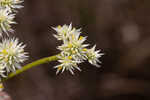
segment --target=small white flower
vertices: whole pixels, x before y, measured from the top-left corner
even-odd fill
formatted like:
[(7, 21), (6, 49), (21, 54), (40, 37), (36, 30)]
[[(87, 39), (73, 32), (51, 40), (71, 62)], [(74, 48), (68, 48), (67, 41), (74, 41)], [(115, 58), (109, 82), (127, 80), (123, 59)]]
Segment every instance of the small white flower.
[(9, 9), (0, 9), (0, 37), (4, 31), (6, 33), (8, 34), (8, 32), (13, 32), (13, 29), (11, 28), (11, 24), (15, 24), (15, 22), (13, 20), (15, 16), (15, 14), (11, 14), (8, 10)]
[[(84, 58), (85, 53), (84, 55), (84, 50), (82, 50), (88, 46), (88, 44), (83, 44), (83, 43), (86, 39), (86, 37), (84, 37), (80, 36), (80, 37), (75, 38), (77, 39), (73, 38), (70, 38), (69, 41), (66, 42), (57, 48), (60, 50), (64, 53), (70, 53), (68, 54), (72, 55), (72, 57), (76, 60), (82, 60), (80, 61), (84, 60), (85, 56)], [(71, 37), (75, 35), (76, 34), (72, 34), (72, 36)]]
[(74, 74), (73, 70), (76, 69), (78, 69), (80, 72), (81, 70), (78, 66), (78, 65), (80, 62), (73, 60), (72, 56), (61, 55), (57, 57), (61, 60), (58, 60), (61, 64), (54, 67), (54, 68), (58, 68), (57, 69), (56, 75), (57, 74), (61, 71), (64, 72), (66, 70), (70, 71), (73, 75)]
[(23, 1), (24, 0), (0, 0), (0, 8), (5, 8), (3, 9), (7, 8), (11, 11), (12, 10), (18, 9), (23, 7), (24, 6), (20, 5)]
[[(12, 38), (14, 39), (3, 39), (1, 44), (0, 42), (0, 72), (3, 74), (4, 71), (6, 75), (7, 74), (10, 72), (14, 72), (16, 69), (21, 68), (20, 63), (23, 63), (26, 59), (27, 61), (27, 57), (28, 57), (26, 52), (24, 52), (25, 45), (22, 44), (24, 43), (19, 43), (18, 39)], [(4, 76), (2, 75), (1, 75), (2, 77)]]
[(72, 30), (72, 24), (68, 25), (70, 26), (66, 25), (61, 26), (59, 25), (58, 27), (54, 28), (53, 29), (58, 33), (54, 35), (58, 40), (62, 40), (64, 42), (68, 41), (68, 39), (70, 36), (70, 35), (74, 33), (74, 34), (78, 34), (79, 36), (80, 32), (81, 34), (80, 29), (77, 29), (73, 28)]
[(64, 72), (64, 70), (69, 70), (73, 75), (74, 73), (73, 71), (76, 67), (76, 69), (81, 70), (77, 65), (87, 60), (92, 64), (98, 67), (99, 65), (96, 63), (101, 61), (98, 60), (100, 56), (101, 58), (102, 53), (98, 52), (100, 51), (95, 51), (95, 45), (92, 49), (88, 49), (86, 48), (90, 45), (88, 44), (84, 44), (85, 40), (86, 42), (87, 37), (84, 37), (80, 35), (81, 33), (81, 29), (77, 29), (72, 27), (72, 24), (68, 25), (59, 26), (55, 28), (52, 28), (58, 33), (54, 35), (58, 40), (62, 40), (63, 42), (64, 43), (60, 46), (58, 46), (58, 48), (61, 52), (58, 58), (60, 59), (58, 60), (61, 64), (56, 66), (57, 70), (56, 74), (57, 74), (61, 71)]
[(97, 66), (95, 67), (99, 67), (101, 66), (97, 64), (102, 62), (99, 61), (99, 58), (103, 55), (105, 54), (101, 53), (100, 54), (100, 50), (95, 51), (96, 46), (95, 44), (92, 48), (87, 50), (87, 58), (90, 64), (91, 63), (93, 65)]

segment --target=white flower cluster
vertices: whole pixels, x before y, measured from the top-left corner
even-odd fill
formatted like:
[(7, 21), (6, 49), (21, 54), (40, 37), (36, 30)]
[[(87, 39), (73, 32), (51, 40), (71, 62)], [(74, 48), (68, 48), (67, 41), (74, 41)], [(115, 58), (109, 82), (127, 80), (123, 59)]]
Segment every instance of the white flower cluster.
[(65, 25), (52, 28), (58, 33), (54, 35), (57, 39), (63, 41), (63, 43), (60, 47), (59, 45), (58, 48), (61, 52), (59, 56), (58, 55), (59, 60), (58, 60), (61, 64), (58, 65), (53, 68), (57, 68), (56, 74), (58, 74), (60, 71), (63, 72), (66, 70), (68, 70), (73, 74), (74, 74), (73, 70), (76, 69), (78, 69), (80, 71), (82, 70), (77, 66), (81, 63), (87, 60), (92, 64), (98, 67), (100, 67), (101, 66), (97, 64), (102, 62), (99, 61), (99, 58), (104, 54), (99, 52), (101, 51), (99, 50), (95, 50), (96, 45), (90, 49), (86, 48), (90, 45), (88, 44), (84, 44), (84, 43), (87, 38), (80, 35), (81, 33), (81, 29), (77, 29), (72, 27), (72, 24), (68, 25)]
[[(24, 62), (27, 58), (26, 54), (27, 54), (24, 50), (25, 45), (22, 44), (24, 43), (19, 43), (17, 38), (11, 38), (13, 39), (8, 38), (4, 39), (2, 37), (2, 41), (0, 43), (0, 77), (6, 77), (10, 72), (14, 72), (17, 69), (21, 67), (20, 64), (20, 63)], [(0, 0), (0, 36), (2, 36), (4, 32), (5, 33), (6, 33), (8, 37), (8, 33), (10, 32), (12, 32), (14, 31), (11, 26), (12, 24), (16, 24), (16, 22), (14, 20), (15, 16), (17, 11), (15, 10), (22, 8), (23, 6), (19, 5), (24, 1), (22, 0)]]
[(13, 30), (11, 26), (12, 24), (16, 24), (16, 22), (14, 21), (16, 10), (17, 9), (19, 9), (23, 7), (23, 6), (20, 5), (20, 3), (24, 2), (21, 0), (0, 0), (0, 36), (2, 36), (2, 33), (6, 33), (8, 36), (8, 32), (13, 32)]
[(21, 68), (20, 63), (22, 63), (26, 60), (28, 56), (27, 57), (27, 52), (24, 52), (24, 47), (26, 46), (22, 44), (24, 43), (19, 43), (17, 37), (16, 39), (14, 38), (12, 39), (3, 39), (1, 43), (0, 44), (0, 73), (1, 77), (6, 77), (7, 74), (11, 72), (15, 72), (16, 69)]

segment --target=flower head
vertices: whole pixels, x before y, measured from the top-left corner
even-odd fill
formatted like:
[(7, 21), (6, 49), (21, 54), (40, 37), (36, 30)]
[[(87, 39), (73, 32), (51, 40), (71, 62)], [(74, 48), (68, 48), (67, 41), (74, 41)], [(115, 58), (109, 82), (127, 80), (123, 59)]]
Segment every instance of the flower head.
[(97, 64), (102, 62), (99, 61), (99, 58), (103, 55), (105, 54), (101, 53), (100, 54), (100, 50), (95, 51), (97, 50), (95, 50), (96, 46), (97, 45), (94, 46), (90, 49), (87, 50), (87, 58), (89, 62), (90, 63), (96, 66), (96, 67), (100, 67), (101, 66)]
[(62, 40), (63, 42), (67, 42), (69, 38), (72, 39), (70, 38), (72, 34), (75, 34), (76, 36), (77, 37), (73, 36), (71, 37), (74, 38), (78, 38), (79, 34), (81, 33), (80, 30), (81, 29), (77, 29), (73, 28), (72, 30), (72, 24), (68, 25), (70, 26), (66, 25), (60, 26), (60, 25), (57, 27), (52, 28), (58, 33), (54, 35), (58, 40)]
[(0, 72), (2, 77), (5, 77), (2, 75), (7, 74), (10, 72), (14, 72), (16, 69), (21, 68), (20, 63), (23, 63), (27, 58), (28, 57), (26, 52), (24, 52), (25, 45), (22, 44), (24, 43), (19, 43), (18, 39), (12, 38), (14, 39), (3, 39), (1, 43), (0, 44)]
[(0, 9), (0, 34), (1, 36), (3, 32), (8, 33), (9, 32), (13, 32), (13, 29), (11, 28), (11, 24), (15, 24), (15, 22), (13, 20), (15, 16), (15, 14), (11, 14), (8, 10), (9, 9)]
[(73, 70), (76, 69), (78, 69), (80, 72), (80, 69), (77, 64), (80, 63), (80, 62), (73, 60), (72, 56), (66, 56), (62, 54), (63, 55), (59, 55), (58, 58), (61, 60), (58, 60), (61, 64), (54, 67), (55, 68), (57, 68), (57, 70), (56, 74), (58, 74), (60, 71), (63, 72), (66, 70), (68, 70), (73, 74), (74, 74)]
[(10, 11), (11, 11), (15, 9), (18, 9), (23, 7), (24, 6), (20, 5), (23, 1), (24, 0), (0, 0), (0, 8), (5, 8), (3, 9), (8, 8), (9, 10)]
[(79, 70), (81, 69), (77, 65), (87, 60), (92, 64), (96, 66), (100, 66), (96, 63), (99, 62), (99, 57), (101, 57), (102, 53), (99, 52), (101, 51), (95, 51), (95, 45), (92, 49), (88, 49), (86, 48), (90, 45), (83, 43), (86, 41), (87, 37), (84, 37), (80, 35), (81, 33), (81, 29), (77, 29), (72, 27), (72, 24), (68, 25), (59, 26), (55, 28), (52, 28), (58, 33), (54, 35), (57, 39), (63, 41), (63, 43), (60, 47), (59, 45), (58, 48), (61, 52), (58, 58), (61, 60), (57, 60), (62, 64), (56, 66), (55, 68), (57, 68), (57, 72), (56, 73), (60, 72), (60, 71), (64, 72), (64, 70), (69, 70), (73, 75), (74, 73), (73, 71), (75, 68)]

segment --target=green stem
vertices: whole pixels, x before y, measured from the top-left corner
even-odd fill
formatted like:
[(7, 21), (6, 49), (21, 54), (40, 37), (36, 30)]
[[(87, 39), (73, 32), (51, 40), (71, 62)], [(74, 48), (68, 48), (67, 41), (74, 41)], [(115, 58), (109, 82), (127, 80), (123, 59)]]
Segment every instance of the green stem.
[(39, 65), (53, 61), (59, 60), (58, 59), (57, 55), (53, 56), (52, 56), (44, 58), (38, 60), (28, 64), (24, 66), (20, 69), (16, 70), (16, 72), (11, 72), (6, 78), (2, 79), (1, 83), (2, 82), (3, 82), (19, 74), (20, 74), (25, 71), (33, 67), (35, 67)]

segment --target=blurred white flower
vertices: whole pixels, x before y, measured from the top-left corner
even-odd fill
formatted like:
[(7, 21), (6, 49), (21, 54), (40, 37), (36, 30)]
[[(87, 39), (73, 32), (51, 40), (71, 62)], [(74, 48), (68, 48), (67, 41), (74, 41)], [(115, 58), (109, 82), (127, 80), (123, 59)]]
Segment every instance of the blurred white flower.
[(101, 61), (98, 60), (100, 56), (101, 58), (102, 53), (98, 52), (100, 51), (95, 51), (95, 45), (92, 49), (88, 49), (86, 48), (90, 45), (88, 44), (84, 44), (84, 43), (87, 38), (80, 35), (81, 33), (81, 29), (77, 29), (72, 27), (72, 24), (68, 25), (59, 26), (55, 28), (52, 28), (58, 33), (54, 35), (58, 40), (62, 40), (63, 42), (64, 43), (60, 46), (58, 46), (58, 48), (61, 52), (58, 58), (61, 60), (57, 60), (62, 64), (56, 66), (55, 68), (57, 68), (57, 75), (60, 71), (64, 72), (64, 70), (69, 70), (73, 75), (74, 73), (73, 71), (75, 68), (79, 70), (81, 69), (77, 65), (87, 60), (92, 64), (98, 67), (99, 65), (96, 63)]
[(15, 22), (13, 20), (15, 16), (15, 14), (11, 14), (8, 10), (9, 9), (0, 9), (0, 37), (4, 31), (7, 35), (9, 31), (10, 32), (13, 32), (13, 29), (11, 28), (11, 24), (15, 24)]
[[(6, 70), (5, 65), (4, 67), (1, 63), (0, 65), (0, 76), (2, 77), (6, 77), (5, 72), (5, 68)], [(1, 79), (0, 78), (0, 80), (1, 80)]]
[(6, 9), (5, 8), (9, 9), (9, 11), (10, 11), (21, 8), (24, 6), (20, 5), (23, 1), (24, 0), (0, 0), (0, 8)]
[(87, 58), (90, 64), (91, 63), (93, 65), (97, 66), (95, 67), (99, 67), (101, 66), (97, 63), (101, 63), (99, 60), (99, 58), (103, 55), (105, 54), (101, 53), (100, 54), (100, 50), (95, 51), (97, 50), (95, 50), (96, 46), (97, 45), (94, 46), (90, 49), (87, 50)]
[(27, 56), (28, 58), (27, 54), (29, 53), (25, 52), (24, 51), (25, 45), (22, 44), (24, 43), (19, 43), (18, 39), (14, 38), (12, 39), (3, 39), (1, 43), (0, 44), (0, 71), (2, 74), (1, 76), (4, 77), (3, 74), (3, 71), (6, 75), (7, 74), (10, 72), (14, 72), (16, 69), (21, 68), (20, 63), (23, 63), (26, 59), (27, 61)]

